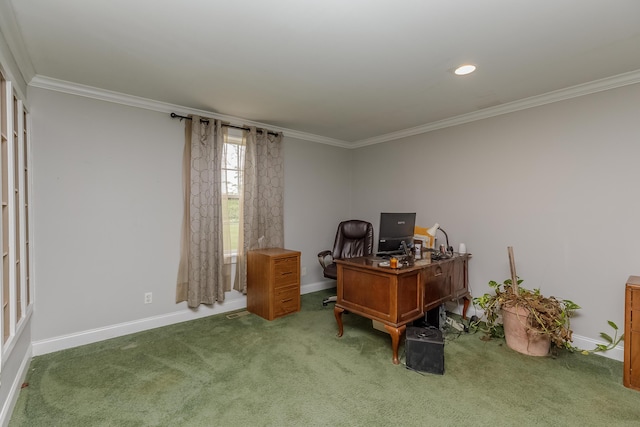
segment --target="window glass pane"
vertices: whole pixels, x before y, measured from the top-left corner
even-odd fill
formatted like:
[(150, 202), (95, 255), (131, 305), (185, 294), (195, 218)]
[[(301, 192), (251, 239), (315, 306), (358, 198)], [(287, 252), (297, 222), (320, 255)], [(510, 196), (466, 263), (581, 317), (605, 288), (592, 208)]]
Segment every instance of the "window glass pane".
[(223, 239), (226, 240), (225, 248), (229, 253), (227, 255), (236, 254), (238, 247), (240, 225), (240, 204), (242, 199), (241, 194), (243, 158), (244, 158), (244, 147), (242, 144), (242, 131), (229, 127), (227, 140), (225, 144), (222, 174), (222, 186), (223, 198), (227, 201), (223, 205), (226, 209), (224, 217), (224, 232)]

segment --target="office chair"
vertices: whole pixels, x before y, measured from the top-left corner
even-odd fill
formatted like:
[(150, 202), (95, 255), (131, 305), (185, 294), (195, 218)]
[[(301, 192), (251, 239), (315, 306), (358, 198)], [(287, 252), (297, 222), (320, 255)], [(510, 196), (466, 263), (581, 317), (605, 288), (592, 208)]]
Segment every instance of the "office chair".
[[(373, 255), (374, 237), (373, 225), (368, 222), (360, 220), (348, 220), (340, 223), (337, 230), (333, 248), (333, 250), (324, 250), (318, 254), (318, 260), (323, 269), (323, 273), (324, 277), (337, 280), (337, 267), (334, 261), (336, 259), (352, 258), (362, 256)], [(330, 302), (336, 302), (338, 296), (332, 296), (323, 300), (323, 306), (325, 306)]]

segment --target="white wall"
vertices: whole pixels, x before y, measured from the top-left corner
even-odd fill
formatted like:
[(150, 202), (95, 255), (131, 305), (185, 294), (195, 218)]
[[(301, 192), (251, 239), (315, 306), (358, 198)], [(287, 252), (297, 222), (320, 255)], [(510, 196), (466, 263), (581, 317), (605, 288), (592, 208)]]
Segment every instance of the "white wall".
[[(35, 312), (33, 324), (34, 350), (37, 354), (143, 329), (246, 306), (246, 298), (231, 298), (211, 309), (204, 306), (194, 311), (174, 302), (182, 211), (181, 165), (184, 125), (167, 114), (36, 88), (28, 88), (33, 118), (33, 212), (34, 218)], [(316, 253), (332, 243), (337, 222), (348, 215), (349, 150), (285, 138), (285, 243), (288, 248), (302, 251), (302, 264), (308, 272), (302, 280), (308, 291), (323, 285)], [(144, 305), (144, 292), (153, 292), (153, 303)], [(327, 176), (326, 167), (333, 171)]]
[[(343, 220), (350, 219), (350, 203), (351, 175), (353, 150), (349, 150), (291, 138), (285, 138), (285, 243), (287, 247), (301, 251), (301, 267), (306, 269), (306, 276), (302, 277), (302, 285), (326, 281), (316, 255), (322, 250), (332, 248), (338, 223)], [(335, 281), (330, 281), (329, 286), (335, 286)]]
[(429, 226), (438, 221), (447, 232), (454, 247), (463, 241), (473, 256), (470, 265), (470, 283), (474, 297), (488, 291), (487, 282), (492, 279), (501, 281), (509, 277), (507, 246), (514, 246), (518, 274), (528, 287), (540, 287), (544, 294), (571, 299), (583, 307), (572, 323), (575, 334), (598, 339), (600, 332), (611, 332), (606, 322), (611, 319), (623, 329), (624, 287), (628, 276), (640, 274), (640, 208), (638, 162), (640, 158), (640, 85), (633, 85), (390, 142), (358, 149), (354, 156), (353, 213), (376, 222), (380, 211), (416, 211), (418, 225)]
[[(33, 191), (35, 242), (34, 250), (36, 293), (33, 338), (38, 340), (152, 316), (176, 309), (174, 288), (179, 250), (181, 211), (181, 160), (183, 132), (179, 124), (159, 113), (42, 90), (30, 88), (29, 97), (32, 103)], [(153, 292), (154, 304), (143, 305), (144, 292)]]
[[(377, 226), (380, 211), (416, 210), (419, 224), (429, 226), (438, 221), (447, 230), (454, 246), (463, 241), (474, 255), (469, 268), (473, 295), (485, 292), (488, 279), (501, 280), (509, 276), (506, 246), (514, 245), (519, 276), (531, 287), (542, 287), (542, 292), (576, 300), (583, 308), (573, 323), (576, 334), (597, 339), (600, 331), (608, 331), (607, 319), (623, 325), (624, 284), (628, 275), (638, 273), (640, 231), (635, 164), (640, 155), (638, 111), (640, 84), (616, 89), (378, 145), (349, 150), (285, 137), (285, 246), (302, 251), (303, 285), (308, 291), (332, 284), (323, 280), (316, 258), (317, 251), (331, 247), (338, 221), (350, 218), (368, 219)], [(188, 319), (226, 309), (224, 305), (192, 311), (174, 301), (182, 195), (180, 183), (183, 125), (166, 114), (30, 87), (29, 98), (32, 112), (34, 247), (36, 302), (32, 333), (34, 342), (44, 352), (109, 336)], [(244, 305), (244, 298), (225, 303), (230, 310)], [(153, 292), (154, 304), (143, 305), (143, 293)]]

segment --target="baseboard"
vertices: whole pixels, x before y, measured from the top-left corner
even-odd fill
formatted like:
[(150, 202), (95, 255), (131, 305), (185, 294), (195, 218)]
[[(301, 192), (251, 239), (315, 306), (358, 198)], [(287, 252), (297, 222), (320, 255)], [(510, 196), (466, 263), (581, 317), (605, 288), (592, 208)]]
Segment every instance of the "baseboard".
[(49, 353), (105, 340), (134, 333), (183, 322), (241, 309), (246, 307), (246, 297), (230, 301), (226, 301), (221, 304), (216, 304), (212, 307), (202, 305), (196, 310), (186, 309), (162, 315), (145, 318), (137, 320), (79, 332), (38, 341), (32, 342), (34, 355), (37, 356)]
[[(573, 346), (583, 350), (593, 351), (599, 344), (609, 344), (601, 340), (591, 338), (575, 334), (572, 334)], [(624, 361), (624, 342), (621, 344), (610, 350), (601, 352), (595, 352), (594, 354), (620, 361)], [(445, 305), (447, 311), (461, 315), (462, 313), (462, 305), (457, 302), (447, 302)], [(467, 315), (468, 318), (474, 315), (482, 319), (484, 312), (478, 307), (474, 305), (471, 305), (468, 310)]]
[[(33, 355), (36, 356), (97, 342), (130, 334), (214, 315), (246, 308), (246, 297), (228, 300), (221, 304), (216, 304), (212, 307), (202, 305), (196, 310), (187, 309), (162, 315), (145, 318), (137, 320), (79, 332), (75, 333), (32, 342)], [(305, 294), (335, 287), (335, 281), (322, 281), (301, 286), (301, 294)]]
[[(573, 334), (573, 345), (578, 348), (591, 351), (596, 348), (597, 345), (604, 344), (608, 344), (605, 342), (600, 340), (596, 340), (591, 338)], [(602, 356), (613, 359), (619, 361), (624, 361), (624, 345), (619, 345), (614, 348), (610, 350), (601, 352), (600, 351), (592, 353), (593, 354)]]
[(327, 289), (336, 288), (336, 280), (327, 280), (325, 281), (317, 282), (309, 284), (303, 285), (301, 287), (301, 294), (305, 294), (319, 291)]
[(32, 357), (32, 345), (29, 345), (28, 351), (24, 355), (19, 367), (19, 369), (11, 385), (9, 393), (0, 411), (0, 426), (5, 427), (9, 425), (12, 413), (19, 396), (22, 385), (26, 378)]

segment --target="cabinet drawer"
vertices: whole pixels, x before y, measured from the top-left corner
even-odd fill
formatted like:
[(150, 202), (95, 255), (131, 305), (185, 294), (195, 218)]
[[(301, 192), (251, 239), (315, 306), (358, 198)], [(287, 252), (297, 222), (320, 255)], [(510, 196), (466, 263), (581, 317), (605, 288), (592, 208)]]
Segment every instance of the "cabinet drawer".
[(288, 285), (299, 283), (298, 262), (298, 257), (289, 257), (275, 260), (274, 264), (274, 284), (276, 288)]
[(635, 289), (631, 291), (631, 309), (635, 311), (640, 311), (640, 289)]
[(452, 291), (452, 262), (445, 262), (431, 266), (425, 273), (424, 286), (425, 306), (428, 305), (438, 304), (451, 297)]
[(277, 289), (274, 294), (274, 316), (276, 317), (284, 315), (292, 312), (299, 311), (300, 305), (300, 291), (298, 286), (291, 286)]
[(640, 310), (630, 310), (629, 314), (630, 316), (630, 322), (629, 326), (631, 331), (638, 333), (640, 333)]
[(630, 293), (630, 305), (629, 309), (630, 319), (630, 327), (631, 331), (636, 332), (640, 332), (640, 290), (636, 289), (632, 289)]

